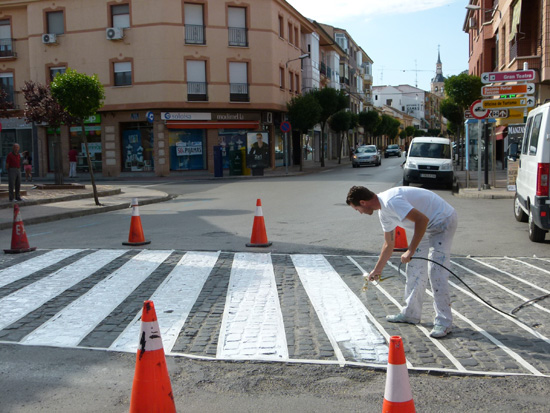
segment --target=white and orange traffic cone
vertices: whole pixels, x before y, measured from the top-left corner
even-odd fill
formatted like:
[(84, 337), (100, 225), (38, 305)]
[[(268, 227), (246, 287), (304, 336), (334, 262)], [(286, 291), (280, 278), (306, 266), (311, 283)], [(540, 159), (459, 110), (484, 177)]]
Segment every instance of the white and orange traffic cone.
[(139, 212), (138, 199), (133, 197), (132, 202), (132, 211), (131, 224), (129, 234), (128, 242), (122, 242), (123, 245), (139, 246), (148, 244), (152, 241), (146, 241), (144, 235), (140, 216)]
[(415, 413), (415, 408), (410, 386), (405, 354), (401, 336), (392, 336), (390, 339), (386, 386), (382, 410), (382, 413)]
[(143, 306), (139, 346), (137, 352), (135, 372), (132, 389), (129, 413), (148, 412), (161, 412), (165, 413), (176, 412), (174, 400), (161, 337), (153, 301), (145, 301)]
[(36, 250), (36, 247), (30, 247), (28, 241), (19, 209), (19, 205), (15, 203), (14, 208), (14, 220), (12, 230), (11, 249), (5, 249), (4, 252), (7, 253), (19, 253), (30, 252)]
[(268, 241), (263, 214), (262, 210), (261, 199), (257, 199), (256, 211), (254, 219), (253, 226), (250, 243), (245, 244), (248, 247), (268, 247), (272, 245), (272, 243)]
[(394, 252), (403, 252), (407, 251), (408, 247), (408, 244), (406, 236), (406, 232), (404, 228), (397, 226), (395, 229), (395, 239)]

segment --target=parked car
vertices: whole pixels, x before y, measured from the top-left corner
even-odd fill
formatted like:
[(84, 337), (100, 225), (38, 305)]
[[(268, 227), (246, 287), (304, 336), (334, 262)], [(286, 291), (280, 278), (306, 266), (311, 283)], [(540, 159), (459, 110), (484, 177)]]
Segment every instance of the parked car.
[(407, 154), (407, 158), (404, 165), (403, 181), (403, 185), (407, 186), (411, 183), (432, 183), (443, 184), (452, 189), (454, 178), (451, 141), (447, 138), (425, 137), (417, 137), (412, 140)]
[(522, 222), (528, 222), (529, 230), (529, 239), (534, 242), (543, 242), (546, 234), (550, 229), (550, 196), (549, 192), (550, 176), (550, 143), (547, 138), (550, 134), (550, 102), (530, 111), (528, 115), (524, 131), (523, 142), (519, 156), (519, 163), (516, 181), (516, 192), (514, 200), (514, 214), (517, 221)]
[(388, 145), (384, 153), (384, 157), (387, 158), (390, 156), (394, 156), (401, 157), (402, 153), (401, 154), (401, 150), (397, 144), (390, 144), (392, 145)]
[(373, 165), (377, 166), (381, 165), (381, 154), (375, 145), (363, 145), (356, 149), (352, 159), (352, 167), (356, 168), (363, 165)]

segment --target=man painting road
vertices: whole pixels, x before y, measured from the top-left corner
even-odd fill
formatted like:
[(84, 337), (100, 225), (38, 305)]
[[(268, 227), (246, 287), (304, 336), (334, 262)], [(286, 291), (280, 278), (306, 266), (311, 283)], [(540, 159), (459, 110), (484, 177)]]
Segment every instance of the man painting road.
[[(384, 233), (384, 243), (377, 263), (368, 276), (369, 281), (379, 279), (386, 264), (392, 255), (395, 243), (394, 235), (396, 226), (401, 226), (413, 234), (407, 250), (401, 257), (401, 262), (408, 265), (405, 290), (405, 300), (406, 304), (401, 313), (385, 317), (389, 322), (419, 324), (421, 319), (422, 305), (429, 275), (434, 298), (434, 307), (436, 315), (431, 336), (437, 338), (446, 336), (452, 329), (452, 313), (448, 285), (449, 272), (436, 263), (450, 268), (450, 252), (454, 234), (457, 226), (457, 214), (453, 207), (433, 192), (421, 188), (409, 187), (398, 187), (376, 194), (361, 186), (353, 186), (349, 191), (346, 202), (354, 209), (362, 214), (372, 215), (374, 211), (379, 211), (379, 217)], [(427, 262), (426, 258), (437, 263)]]

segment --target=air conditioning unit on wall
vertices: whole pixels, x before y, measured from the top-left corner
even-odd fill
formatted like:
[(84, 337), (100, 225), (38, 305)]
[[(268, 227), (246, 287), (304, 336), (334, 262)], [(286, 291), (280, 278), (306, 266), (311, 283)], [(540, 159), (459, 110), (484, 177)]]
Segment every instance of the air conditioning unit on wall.
[(113, 28), (107, 28), (106, 31), (106, 38), (109, 40), (119, 40), (123, 38), (124, 36), (123, 29), (119, 28), (111, 27)]
[(42, 37), (42, 43), (47, 44), (52, 44), (57, 43), (56, 36), (56, 34), (43, 34)]

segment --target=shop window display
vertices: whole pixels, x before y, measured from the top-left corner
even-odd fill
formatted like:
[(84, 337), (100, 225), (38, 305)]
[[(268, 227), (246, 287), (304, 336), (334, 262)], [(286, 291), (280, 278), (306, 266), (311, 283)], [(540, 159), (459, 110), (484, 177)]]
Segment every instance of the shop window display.
[(174, 130), (169, 133), (170, 156), (170, 170), (199, 170), (206, 169), (206, 135), (204, 129), (186, 129), (182, 130)]
[(129, 171), (139, 171), (148, 172), (154, 170), (154, 158), (153, 154), (154, 142), (154, 137), (152, 128), (139, 128), (135, 129), (127, 129), (122, 131), (122, 153), (123, 155), (122, 170), (126, 172)]
[(222, 156), (223, 168), (228, 169), (230, 168), (230, 151), (240, 150), (246, 147), (247, 139), (247, 130), (229, 129), (219, 129), (218, 135), (219, 139), (218, 145), (222, 147)]
[[(85, 129), (92, 166), (94, 172), (102, 172), (102, 153), (101, 130), (101, 126), (98, 124), (90, 124), (85, 125)], [(86, 155), (84, 140), (82, 136), (82, 131), (80, 126), (70, 126), (70, 147), (76, 148), (79, 152), (77, 158), (77, 172), (88, 172), (89, 170)], [(68, 154), (63, 154), (64, 157), (68, 160)]]

